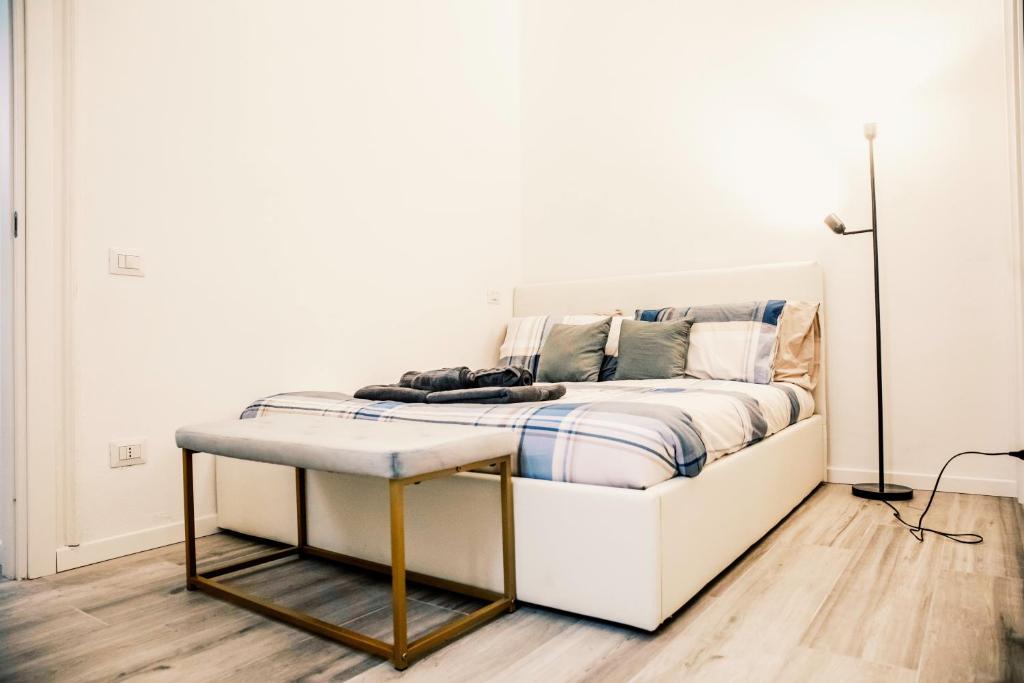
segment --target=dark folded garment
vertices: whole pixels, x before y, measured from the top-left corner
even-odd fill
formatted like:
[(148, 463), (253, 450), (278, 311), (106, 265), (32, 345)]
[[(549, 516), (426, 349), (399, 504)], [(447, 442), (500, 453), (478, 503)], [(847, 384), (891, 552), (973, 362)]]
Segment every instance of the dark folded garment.
[(398, 385), (371, 385), (362, 388), (355, 392), (354, 398), (376, 401), (394, 401), (423, 403), (431, 392)]
[(410, 371), (403, 374), (398, 385), (402, 386), (420, 390), (431, 391), (445, 391), (470, 388), (474, 386), (472, 373), (467, 366), (462, 367), (438, 369), (424, 372)]
[(565, 394), (566, 390), (564, 386), (560, 384), (548, 385), (523, 386), (509, 387), (485, 387), (446, 391), (431, 392), (426, 398), (427, 403), (461, 403), (506, 404), (528, 402), (548, 401), (560, 398)]
[(534, 378), (533, 373), (528, 369), (514, 366), (477, 370), (471, 373), (474, 381), (473, 386), (480, 387), (504, 387), (529, 386), (533, 384)]

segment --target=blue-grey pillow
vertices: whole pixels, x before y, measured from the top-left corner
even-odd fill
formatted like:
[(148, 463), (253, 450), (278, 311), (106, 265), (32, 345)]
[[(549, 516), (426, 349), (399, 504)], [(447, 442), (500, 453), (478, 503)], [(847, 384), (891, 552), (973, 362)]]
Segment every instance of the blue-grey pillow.
[(597, 322), (583, 325), (561, 324), (553, 325), (541, 349), (537, 378), (538, 382), (583, 382), (598, 381), (601, 370), (611, 319), (607, 318)]
[(650, 322), (630, 320), (623, 321), (619, 339), (618, 362), (615, 376), (615, 380), (636, 379), (664, 379), (683, 376), (685, 372), (690, 330), (694, 320), (690, 317), (666, 322)]

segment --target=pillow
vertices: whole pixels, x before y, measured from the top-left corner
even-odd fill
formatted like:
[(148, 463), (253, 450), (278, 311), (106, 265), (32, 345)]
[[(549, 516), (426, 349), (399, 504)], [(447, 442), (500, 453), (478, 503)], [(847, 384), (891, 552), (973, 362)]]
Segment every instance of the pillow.
[[(527, 368), (537, 376), (539, 367), (541, 349), (553, 325), (558, 324), (578, 325), (589, 324), (607, 319), (609, 315), (591, 314), (564, 316), (533, 316), (512, 318), (508, 324), (505, 338), (499, 350), (499, 366), (515, 366)], [(599, 379), (611, 379), (615, 371), (615, 358), (617, 354), (618, 334), (621, 323), (624, 318), (620, 315), (614, 315), (612, 319), (605, 350), (605, 355)]]
[(617, 368), (619, 349), (619, 343), (621, 326), (626, 319), (620, 312), (616, 311), (611, 317), (610, 327), (604, 356), (599, 377), (599, 381), (606, 381), (614, 379)]
[(664, 379), (683, 376), (685, 370), (690, 331), (694, 320), (687, 318), (667, 322), (623, 321), (618, 347), (619, 352), (617, 370), (614, 376), (615, 380), (634, 379)]
[(610, 328), (610, 317), (597, 322), (588, 324), (556, 324), (552, 326), (542, 347), (539, 361), (538, 382), (589, 382), (598, 380), (604, 356)]
[(772, 381), (778, 329), (778, 321), (786, 302), (780, 299), (747, 303), (641, 310), (636, 311), (636, 319), (646, 321), (664, 321), (688, 317), (692, 318), (685, 375), (694, 378), (744, 381), (766, 385)]
[(788, 382), (809, 390), (815, 389), (820, 363), (820, 324), (818, 314), (819, 304), (813, 303), (788, 301), (779, 320), (774, 367), (773, 381)]

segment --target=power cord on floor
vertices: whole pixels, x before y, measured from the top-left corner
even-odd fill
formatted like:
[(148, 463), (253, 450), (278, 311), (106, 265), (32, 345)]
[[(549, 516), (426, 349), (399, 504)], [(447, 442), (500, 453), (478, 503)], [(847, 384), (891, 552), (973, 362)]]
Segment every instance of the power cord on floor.
[(903, 519), (900, 511), (888, 501), (882, 501), (891, 509), (896, 520), (906, 527), (912, 536), (919, 542), (923, 542), (926, 533), (932, 533), (956, 542), (966, 544), (978, 544), (983, 542), (984, 538), (978, 533), (954, 533), (934, 529), (923, 526), (923, 522), (932, 504), (936, 494), (942, 477), (946, 469), (952, 461), (961, 456), (971, 454), (989, 456), (998, 456), (1007, 455), (1024, 461), (1024, 450), (1017, 451), (994, 452), (967, 451), (958, 453), (949, 458), (940, 470), (926, 505), (919, 518), (916, 525), (910, 523)]

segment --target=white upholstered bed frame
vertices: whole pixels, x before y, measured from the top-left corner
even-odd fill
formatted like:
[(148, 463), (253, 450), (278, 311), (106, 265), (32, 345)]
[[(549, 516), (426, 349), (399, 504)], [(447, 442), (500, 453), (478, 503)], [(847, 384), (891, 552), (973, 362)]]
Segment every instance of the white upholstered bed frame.
[[(518, 595), (523, 601), (653, 630), (774, 526), (824, 480), (826, 464), (825, 365), (823, 358), (814, 415), (752, 446), (713, 462), (696, 478), (677, 477), (643, 491), (521, 478), (514, 479)], [(523, 286), (515, 291), (514, 315), (561, 314), (770, 299), (824, 301), (822, 275), (817, 263), (794, 263)], [(502, 579), (497, 477), (491, 475), (467, 473), (410, 487), (406, 500), (407, 561), (409, 569), (498, 590)], [(389, 556), (387, 488), (385, 480), (310, 472), (308, 484), (309, 541), (313, 545), (386, 563)], [(290, 468), (219, 457), (217, 465), (218, 516), (221, 528), (294, 543), (294, 476)]]

